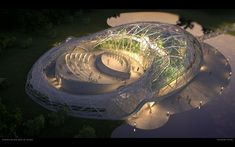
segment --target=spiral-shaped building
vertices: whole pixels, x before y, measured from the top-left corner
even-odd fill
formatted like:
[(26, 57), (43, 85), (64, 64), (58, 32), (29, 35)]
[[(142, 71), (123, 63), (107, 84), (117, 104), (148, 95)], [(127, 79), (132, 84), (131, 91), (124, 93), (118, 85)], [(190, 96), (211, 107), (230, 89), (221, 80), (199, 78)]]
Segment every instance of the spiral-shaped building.
[(106, 119), (124, 119), (130, 115), (138, 111), (143, 104), (150, 101), (160, 101), (166, 97), (175, 93), (186, 86), (196, 75), (199, 71), (202, 60), (202, 49), (199, 41), (186, 31), (175, 25), (151, 22), (126, 24), (101, 31), (91, 35), (79, 38), (70, 37), (63, 43), (53, 48), (40, 57), (29, 72), (26, 84), (26, 93), (35, 101), (44, 107), (53, 111), (56, 111), (61, 108), (67, 108), (69, 114), (73, 116)]

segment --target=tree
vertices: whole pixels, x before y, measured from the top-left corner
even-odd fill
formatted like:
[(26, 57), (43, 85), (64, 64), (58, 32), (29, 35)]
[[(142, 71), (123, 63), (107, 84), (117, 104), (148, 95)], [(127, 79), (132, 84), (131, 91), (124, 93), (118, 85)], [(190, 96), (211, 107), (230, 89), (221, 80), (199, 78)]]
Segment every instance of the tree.
[(63, 109), (61, 109), (57, 112), (53, 112), (49, 114), (48, 115), (48, 120), (49, 124), (55, 127), (56, 127), (60, 126), (64, 124), (67, 117), (67, 111), (64, 107)]
[(21, 46), (23, 48), (29, 48), (32, 44), (33, 41), (31, 37), (28, 38), (22, 41)]
[(76, 138), (96, 138), (96, 134), (95, 129), (90, 126), (84, 126), (79, 132), (79, 134), (74, 136)]
[(63, 124), (64, 122), (63, 116), (62, 118), (55, 112), (51, 112), (53, 113), (48, 114), (48, 120), (49, 124), (55, 127), (57, 127)]
[(6, 107), (2, 103), (0, 98), (0, 100), (0, 131), (0, 137), (17, 137), (17, 131), (21, 124), (22, 120), (22, 115), (20, 110), (18, 109), (17, 109), (13, 111), (8, 111)]
[(6, 50), (5, 49), (13, 47), (16, 43), (16, 37), (7, 35), (5, 34), (0, 34), (0, 53), (2, 50)]
[(10, 83), (8, 79), (6, 78), (0, 78), (0, 90), (8, 88), (10, 85)]
[(178, 22), (177, 20), (177, 25), (183, 27), (185, 29), (189, 28), (192, 29), (193, 29), (194, 25), (192, 24), (192, 20), (188, 19), (184, 17), (180, 16)]
[(33, 137), (38, 135), (44, 127), (45, 121), (45, 119), (43, 115), (41, 115), (36, 117), (32, 120), (29, 120), (24, 123), (24, 133), (26, 136)]
[(204, 34), (208, 34), (212, 32), (213, 32), (213, 30), (209, 28), (205, 27), (203, 27), (202, 30)]

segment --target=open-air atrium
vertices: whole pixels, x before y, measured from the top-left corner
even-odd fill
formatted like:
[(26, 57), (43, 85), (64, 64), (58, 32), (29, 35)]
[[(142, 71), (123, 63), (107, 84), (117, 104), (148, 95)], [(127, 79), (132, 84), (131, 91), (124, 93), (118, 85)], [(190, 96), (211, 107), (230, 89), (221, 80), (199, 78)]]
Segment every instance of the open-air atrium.
[[(166, 99), (173, 96), (187, 88), (195, 79), (199, 73), (208, 69), (205, 63), (209, 64), (209, 60), (205, 58), (205, 53), (209, 52), (205, 49), (205, 45), (192, 35), (180, 27), (176, 25), (154, 22), (137, 22), (114, 27), (80, 38), (69, 37), (66, 41), (48, 51), (38, 59), (29, 72), (26, 85), (26, 92), (35, 101), (49, 110), (56, 111), (65, 107), (70, 115), (80, 117), (121, 120), (128, 119), (140, 112), (145, 104), (151, 107), (160, 103)], [(222, 90), (220, 88), (214, 89), (219, 93), (223, 91), (225, 85)], [(224, 56), (216, 54), (224, 60)], [(198, 104), (202, 104), (201, 100), (198, 100)], [(211, 52), (218, 52), (215, 50), (211, 50)], [(231, 69), (226, 69), (226, 71), (231, 71)]]

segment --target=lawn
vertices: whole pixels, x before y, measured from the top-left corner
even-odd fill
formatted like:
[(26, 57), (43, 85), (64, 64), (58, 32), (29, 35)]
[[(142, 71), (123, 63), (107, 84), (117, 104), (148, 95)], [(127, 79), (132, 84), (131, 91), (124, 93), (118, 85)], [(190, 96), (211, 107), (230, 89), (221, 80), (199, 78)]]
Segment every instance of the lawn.
[[(109, 27), (106, 23), (107, 16), (109, 17), (120, 12), (136, 11), (134, 10), (93, 10), (83, 16), (83, 17), (91, 19), (87, 23), (80, 19), (75, 18), (73, 23), (62, 24), (55, 27), (56, 37), (51, 38), (47, 36), (34, 34), (33, 32), (26, 34), (19, 31), (15, 30), (11, 32), (6, 32), (15, 36), (19, 40), (23, 40), (28, 37), (32, 37), (32, 44), (29, 48), (25, 49), (17, 47), (10, 48), (3, 51), (0, 55), (0, 78), (6, 78), (10, 81), (10, 86), (6, 89), (0, 91), (0, 97), (2, 98), (2, 102), (10, 109), (20, 108), (22, 111), (24, 119), (30, 119), (41, 114), (45, 116), (50, 112), (33, 101), (26, 95), (25, 91), (25, 87), (26, 77), (28, 72), (35, 61), (45, 52), (51, 48), (54, 43), (59, 42), (65, 40), (69, 36), (73, 36), (78, 37), (96, 32)], [(87, 125), (92, 126), (96, 131), (96, 137), (110, 137), (113, 130), (118, 126), (124, 122), (122, 121), (110, 121), (87, 119), (83, 119), (79, 118), (69, 117), (63, 126), (55, 128), (46, 126), (42, 131), (39, 137), (72, 137), (77, 134), (79, 130), (82, 126)], [(179, 14), (196, 21), (205, 26), (215, 28), (220, 25), (224, 22), (230, 23), (234, 20), (235, 12), (234, 10), (220, 11), (216, 13), (213, 11), (187, 10), (162, 10), (169, 12)]]

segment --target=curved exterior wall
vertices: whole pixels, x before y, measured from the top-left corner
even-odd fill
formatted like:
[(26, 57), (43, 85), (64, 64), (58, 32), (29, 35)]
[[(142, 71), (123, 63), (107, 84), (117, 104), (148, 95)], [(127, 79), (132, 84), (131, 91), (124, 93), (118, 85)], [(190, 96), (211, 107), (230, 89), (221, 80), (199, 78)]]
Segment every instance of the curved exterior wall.
[[(55, 111), (63, 107), (67, 108), (69, 114), (74, 116), (107, 119), (123, 119), (139, 109), (137, 108), (146, 102), (151, 100), (159, 101), (163, 98), (176, 92), (183, 87), (198, 73), (202, 58), (202, 53), (200, 43), (190, 34), (179, 27), (173, 25), (158, 23), (140, 23), (128, 24), (108, 29), (85, 37), (68, 39), (59, 46), (53, 48), (40, 57), (29, 72), (26, 84), (26, 92), (38, 103), (48, 109)], [(102, 91), (102, 88), (108, 86), (104, 84), (98, 85), (83, 81), (77, 81), (76, 77), (70, 76), (68, 81), (66, 76), (60, 80), (62, 87), (57, 89), (50, 81), (54, 77), (58, 79), (60, 71), (56, 70), (56, 65), (59, 61), (58, 58), (65, 53), (71, 53), (76, 51), (76, 47), (82, 48), (84, 51), (91, 52), (103, 49), (119, 52), (128, 52), (130, 56), (140, 61), (145, 70), (144, 74), (140, 76), (137, 80), (127, 85), (116, 88), (114, 83), (112, 84), (115, 88), (106, 93), (105, 91), (95, 94), (88, 94), (92, 90)], [(83, 89), (85, 93), (75, 94), (73, 89)]]
[(78, 81), (74, 81), (61, 78), (62, 87), (68, 92), (75, 94), (80, 94), (85, 95), (89, 93), (89, 95), (100, 94), (106, 93), (112, 91), (116, 89), (121, 85), (119, 84), (97, 84), (85, 82)]

